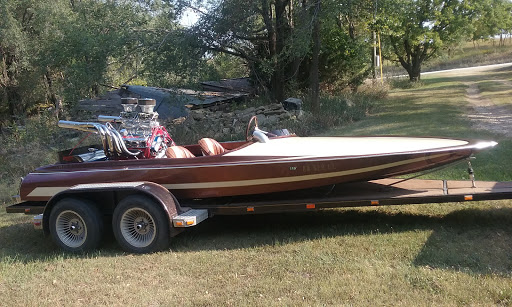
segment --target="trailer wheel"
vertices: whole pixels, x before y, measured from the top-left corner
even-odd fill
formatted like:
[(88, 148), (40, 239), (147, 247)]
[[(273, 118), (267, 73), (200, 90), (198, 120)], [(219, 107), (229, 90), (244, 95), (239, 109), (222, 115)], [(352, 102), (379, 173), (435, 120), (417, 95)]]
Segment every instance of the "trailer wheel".
[(64, 198), (56, 203), (50, 213), (50, 231), (53, 241), (64, 250), (69, 252), (78, 253), (85, 252), (97, 248), (102, 238), (104, 228), (104, 224), (102, 219), (102, 215), (98, 208), (91, 203), (80, 199), (72, 198)]
[(149, 198), (138, 195), (133, 195), (127, 197), (120, 201), (114, 211), (113, 220), (113, 231), (117, 241), (125, 251), (136, 253), (150, 253), (162, 250), (168, 247), (170, 238), (169, 221), (165, 212), (160, 205)]

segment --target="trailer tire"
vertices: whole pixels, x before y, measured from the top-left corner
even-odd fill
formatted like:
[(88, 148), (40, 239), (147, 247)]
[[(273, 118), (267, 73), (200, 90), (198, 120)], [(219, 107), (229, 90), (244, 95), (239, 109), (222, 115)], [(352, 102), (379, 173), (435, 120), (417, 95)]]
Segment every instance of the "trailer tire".
[(76, 198), (65, 198), (58, 201), (52, 209), (49, 218), (50, 233), (53, 240), (59, 247), (66, 251), (74, 253), (81, 253), (96, 249), (99, 245), (103, 235), (104, 225), (101, 212), (93, 203)]
[(112, 222), (114, 235), (117, 241), (125, 251), (133, 253), (151, 253), (163, 250), (168, 248), (170, 239), (169, 220), (166, 213), (160, 205), (151, 199), (147, 197), (139, 195), (131, 195), (121, 200), (114, 210), (113, 218)]

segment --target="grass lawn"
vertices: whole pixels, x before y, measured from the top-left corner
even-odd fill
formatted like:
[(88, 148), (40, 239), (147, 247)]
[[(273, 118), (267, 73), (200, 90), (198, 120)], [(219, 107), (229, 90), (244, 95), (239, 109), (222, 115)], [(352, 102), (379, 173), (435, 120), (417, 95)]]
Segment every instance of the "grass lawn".
[[(338, 209), (304, 213), (212, 218), (176, 237), (169, 251), (141, 256), (124, 254), (111, 238), (107, 238), (102, 249), (92, 254), (77, 256), (62, 253), (38, 231), (33, 230), (28, 216), (4, 214), (4, 207), (0, 208), (0, 292), (3, 304), (16, 305), (193, 305), (272, 306), (295, 305), (355, 305), (359, 306), (398, 305), (512, 305), (512, 200), (474, 203), (461, 203)], [(478, 180), (512, 180), (512, 141), (490, 132), (474, 130), (465, 114), (468, 110), (464, 97), (467, 82), (480, 82), (482, 95), (501, 104), (507, 103), (500, 95), (509, 89), (485, 83), (495, 79), (512, 79), (512, 71), (490, 71), (477, 76), (428, 76), (421, 87), (393, 90), (385, 103), (376, 107), (374, 114), (359, 122), (329, 131), (331, 135), (360, 135), (381, 134), (426, 135), (492, 139), (501, 143), (495, 149), (478, 155), (474, 164)], [(464, 164), (428, 176), (432, 178), (459, 179), (467, 177)]]

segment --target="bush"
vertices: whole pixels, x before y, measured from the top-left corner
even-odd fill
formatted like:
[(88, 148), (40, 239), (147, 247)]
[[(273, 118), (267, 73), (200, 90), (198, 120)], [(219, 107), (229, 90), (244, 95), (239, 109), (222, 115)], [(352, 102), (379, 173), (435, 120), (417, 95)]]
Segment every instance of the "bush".
[(51, 164), (56, 162), (56, 152), (72, 146), (72, 144), (76, 139), (77, 133), (58, 128), (56, 118), (49, 112), (32, 117), (28, 119), (20, 120), (21, 125), (13, 125), (5, 130), (0, 136), (0, 140), (3, 145), (0, 149), (0, 201), (4, 203), (9, 202), (11, 196), (17, 193), (19, 183), (21, 178), (41, 165)]
[(310, 136), (335, 127), (345, 125), (360, 120), (366, 116), (370, 111), (375, 102), (384, 98), (387, 94), (387, 87), (375, 86), (366, 86), (357, 93), (343, 93), (337, 96), (331, 95), (322, 95), (320, 98), (320, 110), (316, 115), (309, 112), (309, 105), (306, 100), (305, 115), (298, 121), (291, 121), (286, 123), (290, 129), (298, 135), (303, 136)]

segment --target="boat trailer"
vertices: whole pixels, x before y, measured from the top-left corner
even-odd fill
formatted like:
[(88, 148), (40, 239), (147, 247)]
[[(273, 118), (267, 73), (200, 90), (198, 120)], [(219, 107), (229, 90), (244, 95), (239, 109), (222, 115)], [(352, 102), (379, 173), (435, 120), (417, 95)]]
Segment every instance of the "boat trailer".
[[(437, 203), (452, 203), (489, 200), (512, 199), (512, 182), (474, 181), (433, 180), (415, 179), (404, 181), (400, 179), (382, 179), (365, 182), (350, 183), (313, 189), (267, 194), (219, 198), (178, 200), (182, 213), (173, 218), (174, 227), (188, 227), (196, 225), (200, 222), (189, 222), (193, 219), (201, 221), (214, 215), (235, 215), (271, 213), (293, 211), (306, 211), (329, 208), (346, 207), (380, 206)], [(35, 215), (42, 214), (45, 208), (45, 204), (26, 202), (12, 205), (6, 208), (7, 213), (22, 213)]]

